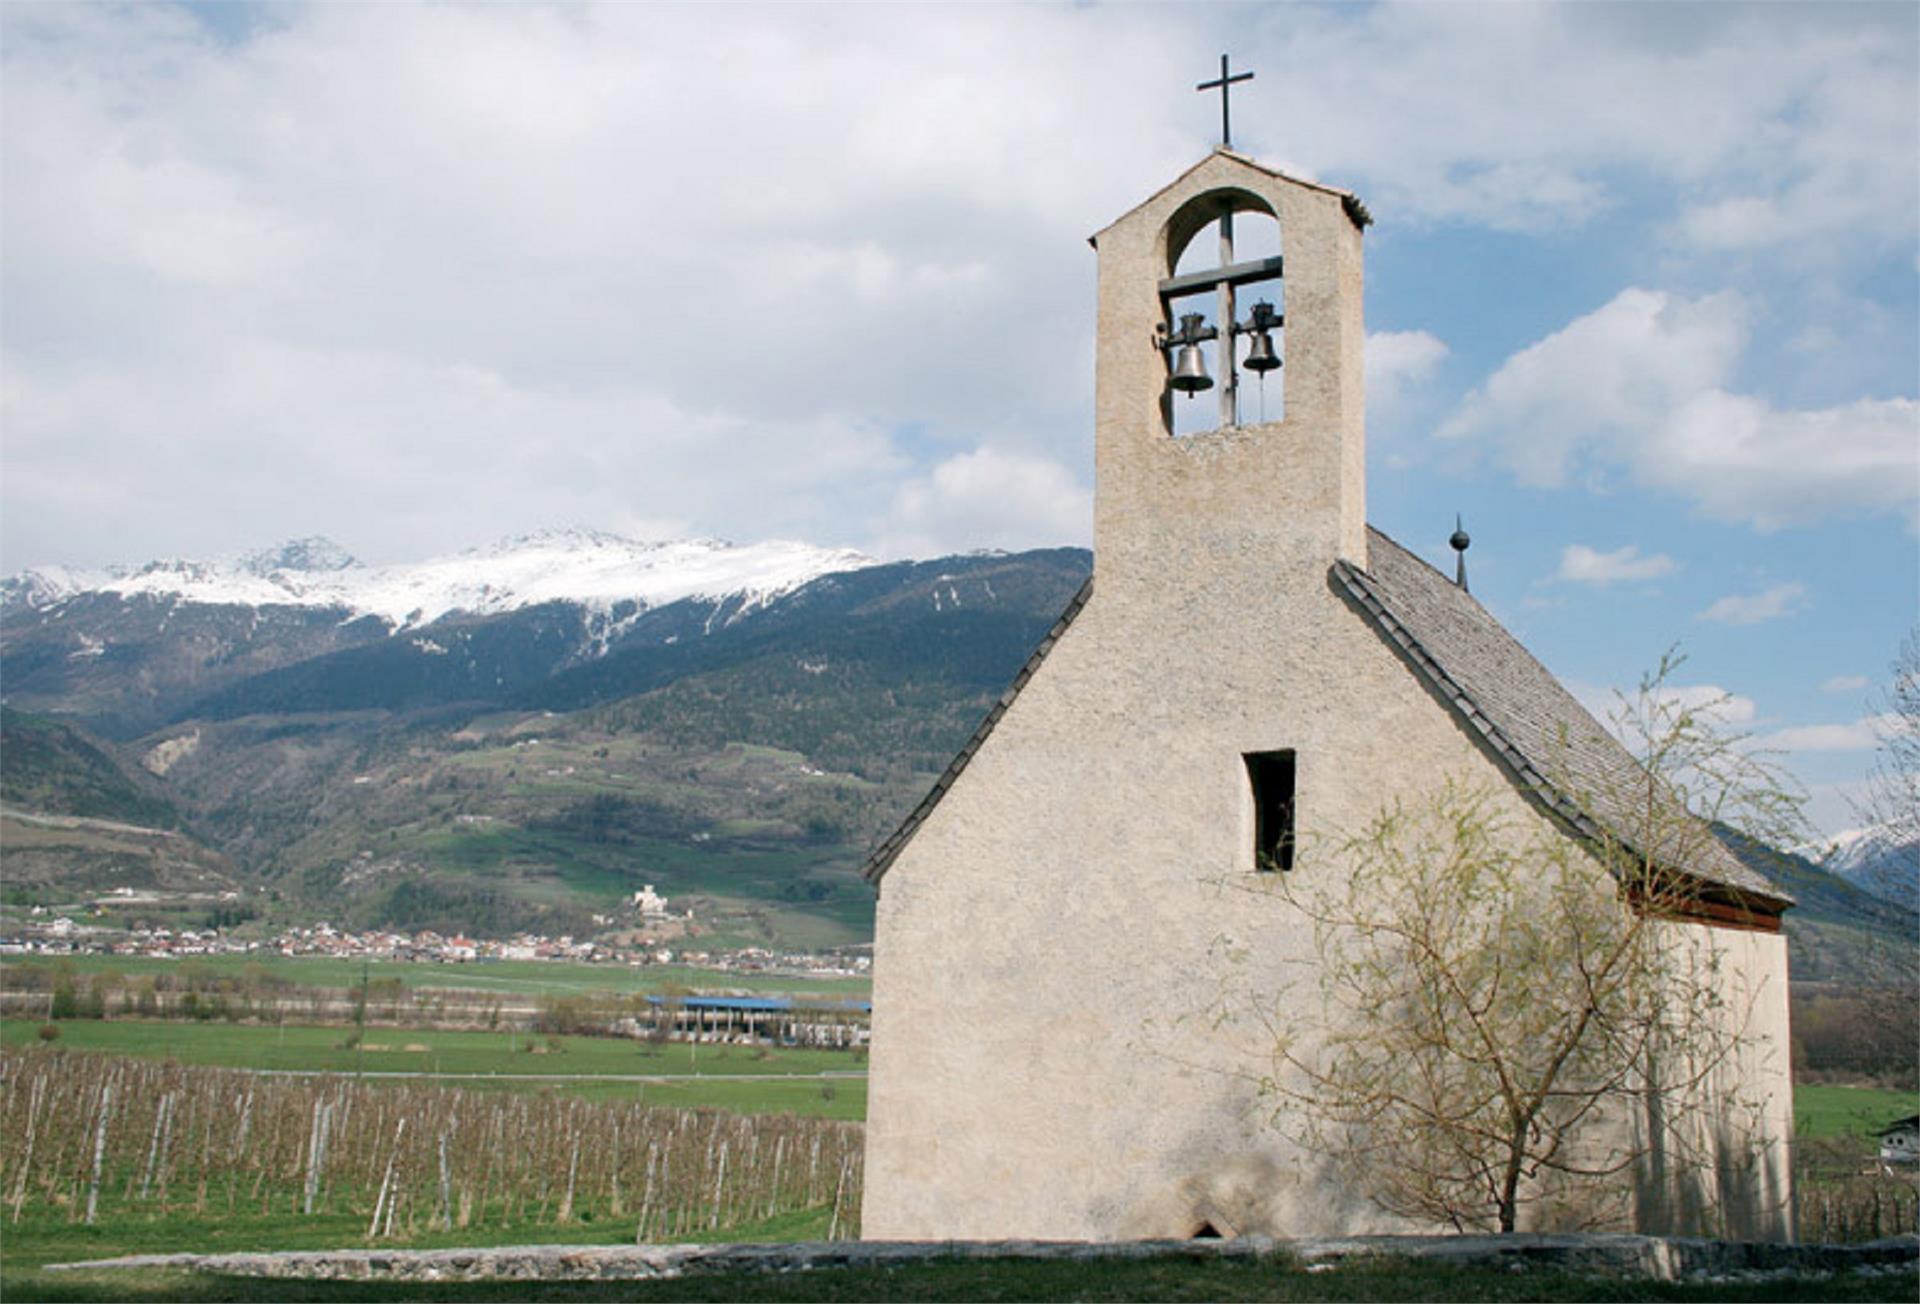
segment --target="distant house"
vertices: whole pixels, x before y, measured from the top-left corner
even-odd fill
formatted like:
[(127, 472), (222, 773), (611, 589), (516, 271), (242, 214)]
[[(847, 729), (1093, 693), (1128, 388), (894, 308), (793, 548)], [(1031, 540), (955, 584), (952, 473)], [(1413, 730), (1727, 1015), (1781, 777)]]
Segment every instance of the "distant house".
[(1909, 1164), (1920, 1163), (1920, 1115), (1914, 1115), (1891, 1123), (1877, 1133), (1880, 1144), (1879, 1157), (1883, 1164)]

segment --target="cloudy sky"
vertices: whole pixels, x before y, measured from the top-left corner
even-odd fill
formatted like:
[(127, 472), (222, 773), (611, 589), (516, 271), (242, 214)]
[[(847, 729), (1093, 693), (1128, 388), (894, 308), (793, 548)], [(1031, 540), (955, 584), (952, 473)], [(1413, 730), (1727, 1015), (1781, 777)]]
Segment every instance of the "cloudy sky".
[(0, 12), (0, 569), (222, 554), (322, 532), (370, 562), (416, 559), (545, 525), (587, 525), (639, 535), (794, 536), (893, 556), (1086, 541), (1089, 533), (1093, 258), (1083, 239), (1205, 153), (1217, 129), (1217, 100), (1193, 92), (1226, 50), (1258, 76), (1235, 92), (1236, 145), (1287, 169), (1359, 191), (1378, 220), (1367, 236), (1372, 518), (1443, 563), (1454, 511), (1468, 520), (1475, 591), (1558, 673), (1597, 700), (1682, 644), (1685, 689), (1729, 693), (1728, 718), (1786, 749), (1829, 833), (1851, 824), (1846, 802), (1872, 758), (1874, 696), (1919, 608), (1920, 9), (1910, 4), (1148, 6), (40, 5), (13, 0)]

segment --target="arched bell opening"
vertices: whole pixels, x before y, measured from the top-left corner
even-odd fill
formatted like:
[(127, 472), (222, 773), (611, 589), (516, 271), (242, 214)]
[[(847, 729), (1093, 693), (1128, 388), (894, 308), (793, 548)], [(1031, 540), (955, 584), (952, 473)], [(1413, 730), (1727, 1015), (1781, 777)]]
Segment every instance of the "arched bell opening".
[(1279, 376), (1284, 358), (1284, 309), (1280, 223), (1269, 203), (1249, 190), (1226, 188), (1195, 197), (1173, 214), (1163, 233), (1165, 277), (1161, 280), (1162, 322), (1157, 340), (1168, 370), (1161, 408), (1167, 434), (1178, 437), (1226, 427), (1284, 419), (1284, 385)]

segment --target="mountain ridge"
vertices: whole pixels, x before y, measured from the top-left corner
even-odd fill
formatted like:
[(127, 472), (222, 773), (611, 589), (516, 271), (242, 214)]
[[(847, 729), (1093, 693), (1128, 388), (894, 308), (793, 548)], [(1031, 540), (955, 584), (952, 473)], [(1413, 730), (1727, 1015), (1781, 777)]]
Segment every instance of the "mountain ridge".
[(537, 530), (417, 562), (368, 567), (325, 536), (309, 536), (223, 560), (161, 559), (136, 567), (81, 568), (50, 566), (25, 570), (0, 580), (0, 610), (46, 610), (87, 595), (146, 596), (197, 605), (337, 609), (352, 618), (375, 616), (397, 633), (460, 614), (493, 615), (558, 601), (606, 610), (628, 601), (648, 608), (688, 598), (746, 595), (763, 602), (826, 574), (880, 564), (853, 549), (821, 547), (793, 540), (769, 540), (743, 546), (712, 538), (646, 541), (588, 528)]

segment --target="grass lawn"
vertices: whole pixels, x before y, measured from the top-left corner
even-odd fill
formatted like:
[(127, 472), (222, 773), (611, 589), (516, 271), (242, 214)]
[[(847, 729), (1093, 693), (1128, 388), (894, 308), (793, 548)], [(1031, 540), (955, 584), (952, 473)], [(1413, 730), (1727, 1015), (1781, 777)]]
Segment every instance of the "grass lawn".
[[(344, 1026), (266, 1025), (116, 1019), (62, 1021), (58, 1046), (68, 1050), (178, 1059), (182, 1063), (260, 1069), (437, 1074), (547, 1075), (559, 1077), (697, 1074), (706, 1077), (864, 1072), (865, 1063), (850, 1051), (702, 1045), (680, 1042), (653, 1045), (617, 1038), (566, 1036), (551, 1038), (519, 1032), (475, 1032), (369, 1026), (359, 1047), (346, 1046), (353, 1030)], [(22, 1046), (36, 1041), (39, 1024), (34, 1020), (0, 1020), (0, 1046)]]
[[(578, 995), (597, 992), (646, 993), (672, 989), (699, 992), (765, 992), (832, 995), (852, 999), (866, 998), (872, 987), (866, 978), (826, 979), (782, 977), (675, 966), (590, 965), (560, 962), (487, 960), (460, 964), (443, 964), (373, 961), (366, 968), (370, 980), (397, 979), (409, 987), (456, 988), (526, 995)], [(68, 964), (77, 975), (101, 972), (178, 975), (185, 965), (201, 966), (215, 975), (237, 979), (252, 965), (264, 970), (269, 976), (302, 986), (350, 989), (362, 984), (362, 963), (355, 960), (270, 954), (203, 956), (181, 961), (131, 956), (79, 955), (57, 959), (8, 960), (8, 969), (50, 968)]]
[(1799, 1139), (1814, 1140), (1839, 1136), (1871, 1137), (1888, 1123), (1920, 1112), (1920, 1092), (1911, 1092), (1839, 1086), (1803, 1085), (1796, 1087), (1794, 1095), (1795, 1133)]
[(546, 1083), (489, 1079), (461, 1079), (448, 1084), (468, 1090), (515, 1089), (547, 1090), (593, 1102), (631, 1101), (664, 1108), (717, 1109), (740, 1113), (782, 1113), (852, 1122), (864, 1122), (867, 1100), (867, 1083), (864, 1078), (826, 1079), (797, 1077), (791, 1080), (743, 1080), (715, 1076), (695, 1080), (628, 1082), (585, 1079), (563, 1079)]

